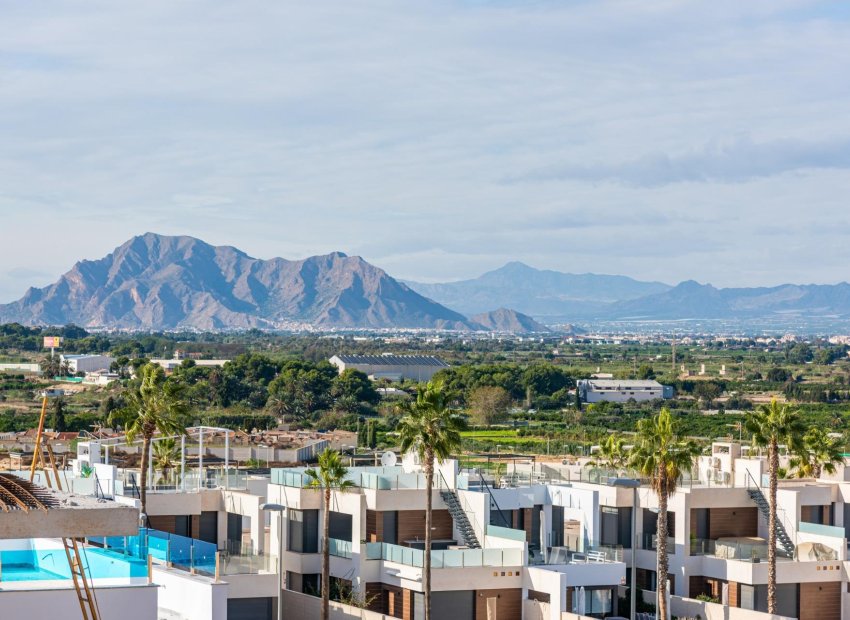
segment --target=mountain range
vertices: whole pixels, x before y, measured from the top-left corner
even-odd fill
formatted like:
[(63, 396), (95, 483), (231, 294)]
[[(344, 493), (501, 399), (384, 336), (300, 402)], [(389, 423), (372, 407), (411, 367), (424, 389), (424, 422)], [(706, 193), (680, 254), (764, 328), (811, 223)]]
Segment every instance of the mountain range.
[(16, 321), (28, 324), (68, 324), (133, 329), (168, 329), (172, 328), (221, 329), (319, 327), (475, 329), (466, 317), (420, 295), (361, 258), (335, 253), (292, 262), (281, 258), (260, 261), (228, 245), (217, 247), (188, 236), (163, 236), (150, 233), (131, 239), (100, 260), (79, 262), (55, 283), (40, 289), (30, 288), (18, 302), (0, 306), (0, 322)]
[(453, 282), (433, 284), (405, 281), (408, 286), (423, 295), (466, 314), (474, 314), (484, 312), (495, 307), (507, 307), (538, 318), (554, 317), (568, 319), (577, 316), (591, 316), (607, 305), (619, 301), (635, 299), (668, 291), (672, 286), (659, 282), (643, 282), (625, 276), (592, 274), (575, 274), (536, 269), (520, 262), (510, 262), (502, 267), (484, 274), (477, 278)]
[(42, 288), (30, 288), (20, 300), (0, 306), (0, 322), (18, 322), (31, 325), (54, 325), (74, 323), (84, 326), (143, 330), (192, 329), (413, 328), (524, 333), (548, 331), (547, 325), (570, 322), (650, 321), (693, 319), (792, 320), (799, 324), (819, 318), (850, 320), (850, 284), (820, 285), (785, 284), (773, 287), (722, 289), (688, 280), (675, 286), (614, 275), (560, 273), (513, 262), (474, 279), (435, 284), (400, 281), (362, 259), (337, 252), (294, 261), (281, 258), (260, 260), (230, 246), (213, 246), (189, 236), (166, 236), (147, 233), (127, 241), (104, 258), (79, 262), (53, 284)]

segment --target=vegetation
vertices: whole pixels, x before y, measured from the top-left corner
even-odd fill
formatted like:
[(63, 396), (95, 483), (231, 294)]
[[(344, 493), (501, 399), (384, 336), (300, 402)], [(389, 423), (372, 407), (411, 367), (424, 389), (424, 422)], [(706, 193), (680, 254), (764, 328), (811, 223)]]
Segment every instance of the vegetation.
[(637, 442), (630, 455), (630, 465), (643, 476), (649, 479), (652, 488), (658, 498), (659, 508), (657, 523), (657, 587), (659, 606), (659, 617), (667, 618), (667, 603), (666, 596), (668, 573), (668, 517), (667, 508), (669, 496), (675, 492), (683, 473), (691, 471), (694, 460), (699, 453), (699, 448), (692, 442), (680, 438), (669, 410), (663, 409), (651, 419), (639, 421), (638, 428)]
[(344, 490), (354, 485), (352, 481), (346, 480), (347, 468), (342, 465), (340, 452), (328, 448), (319, 455), (317, 468), (309, 468), (305, 473), (310, 479), (310, 485), (315, 488), (323, 490), (323, 527), (322, 550), (321, 583), (322, 600), (321, 609), (321, 620), (328, 620), (329, 616), (330, 583), (329, 562), (329, 545), (331, 498), (331, 491), (335, 489)]
[(776, 551), (777, 529), (777, 492), (779, 469), (779, 444), (784, 443), (794, 452), (801, 452), (800, 438), (803, 436), (804, 428), (797, 411), (786, 405), (780, 405), (775, 398), (769, 405), (763, 405), (747, 419), (746, 428), (752, 435), (754, 445), (768, 450), (769, 491), (768, 548), (768, 613), (776, 614)]
[(142, 446), (140, 470), (140, 497), (142, 514), (146, 517), (146, 495), (148, 468), (151, 442), (156, 432), (166, 435), (179, 435), (185, 433), (186, 415), (187, 411), (182, 388), (179, 383), (167, 380), (163, 369), (159, 365), (147, 364), (140, 369), (139, 383), (125, 393), (125, 405), (122, 409), (111, 412), (113, 422), (124, 424), (127, 442), (131, 443), (138, 437), (142, 437)]
[(412, 451), (417, 455), (423, 467), (426, 480), (426, 507), (424, 563), (423, 570), (424, 620), (431, 620), (431, 577), (432, 509), (435, 461), (441, 462), (461, 449), (461, 432), (465, 426), (464, 419), (449, 408), (450, 396), (442, 382), (430, 382), (418, 391), (415, 401), (403, 404), (405, 415), (399, 423), (398, 429), (402, 454)]

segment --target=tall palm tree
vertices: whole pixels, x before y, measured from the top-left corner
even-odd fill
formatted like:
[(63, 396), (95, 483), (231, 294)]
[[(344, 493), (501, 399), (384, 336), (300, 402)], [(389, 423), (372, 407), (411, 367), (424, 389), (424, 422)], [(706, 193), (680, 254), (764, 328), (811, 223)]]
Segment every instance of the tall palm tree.
[(146, 516), (146, 492), (150, 447), (152, 439), (157, 432), (166, 435), (185, 435), (185, 419), (188, 412), (181, 384), (167, 380), (163, 369), (158, 365), (148, 363), (138, 370), (139, 384), (124, 395), (126, 405), (110, 414), (110, 424), (120, 423), (124, 425), (127, 443), (132, 443), (139, 435), (142, 439), (140, 483), (141, 513)]
[(612, 433), (603, 441), (599, 447), (599, 451), (595, 454), (595, 458), (589, 461), (585, 466), (601, 469), (615, 470), (617, 473), (626, 466), (628, 460), (626, 456), (626, 452), (624, 448), (625, 443), (624, 439)]
[(652, 488), (658, 498), (659, 510), (657, 522), (657, 569), (658, 618), (666, 620), (668, 611), (666, 596), (668, 572), (668, 518), (667, 509), (669, 496), (675, 493), (682, 474), (692, 471), (694, 460), (701, 450), (692, 442), (681, 439), (678, 435), (670, 411), (664, 407), (659, 413), (651, 418), (638, 421), (636, 443), (631, 453), (629, 464), (643, 476), (649, 479)]
[(779, 444), (784, 443), (794, 452), (800, 452), (802, 434), (805, 430), (798, 412), (787, 405), (781, 404), (774, 398), (769, 405), (764, 404), (748, 416), (745, 424), (746, 428), (752, 435), (753, 444), (757, 447), (766, 447), (768, 452), (769, 490), (768, 547), (768, 613), (776, 614), (776, 552), (777, 506), (776, 502), (779, 470)]
[(840, 440), (830, 436), (826, 429), (816, 426), (808, 429), (804, 436), (795, 456), (790, 460), (790, 465), (795, 471), (795, 475), (799, 478), (819, 478), (823, 472), (830, 474), (836, 473), (836, 465), (844, 462)]
[(341, 461), (341, 456), (338, 451), (327, 448), (318, 456), (318, 468), (309, 468), (305, 473), (310, 479), (310, 486), (323, 490), (323, 528), (322, 551), (321, 582), (322, 603), (321, 608), (321, 620), (328, 620), (329, 616), (330, 583), (329, 566), (329, 539), (331, 496), (332, 489), (344, 490), (353, 486), (353, 482), (345, 478), (348, 471)]
[(426, 484), (426, 505), (425, 544), (423, 568), (424, 620), (431, 620), (431, 559), (433, 484), (435, 460), (441, 462), (449, 457), (461, 448), (461, 431), (466, 428), (465, 420), (449, 408), (450, 397), (442, 382), (429, 382), (424, 386), (420, 386), (415, 401), (408, 401), (402, 405), (405, 415), (400, 421), (397, 430), (399, 434), (402, 454), (411, 451), (417, 454), (425, 472)]

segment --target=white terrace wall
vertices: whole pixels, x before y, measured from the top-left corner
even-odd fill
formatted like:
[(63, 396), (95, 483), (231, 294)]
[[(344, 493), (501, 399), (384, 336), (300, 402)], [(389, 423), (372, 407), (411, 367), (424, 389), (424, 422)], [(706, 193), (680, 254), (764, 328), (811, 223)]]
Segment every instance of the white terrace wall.
[(671, 596), (670, 613), (679, 618), (694, 618), (698, 616), (704, 620), (793, 620), (782, 616), (733, 607), (675, 596)]
[[(282, 603), (287, 620), (314, 620), (320, 616), (321, 599), (316, 597), (284, 589), (282, 593)], [(334, 602), (330, 602), (330, 620), (394, 620), (392, 616), (387, 616), (383, 614)]]

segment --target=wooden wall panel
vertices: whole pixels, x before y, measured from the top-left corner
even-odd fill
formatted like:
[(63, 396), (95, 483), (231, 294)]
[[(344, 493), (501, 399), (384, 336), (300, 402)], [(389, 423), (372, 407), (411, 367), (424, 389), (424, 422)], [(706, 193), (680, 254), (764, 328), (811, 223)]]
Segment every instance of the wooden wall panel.
[[(415, 510), (413, 511), (398, 511), (397, 522), (397, 538), (398, 544), (404, 545), (407, 540), (424, 540), (425, 534), (425, 510)], [(452, 539), (453, 522), (448, 510), (434, 510), (432, 514), (433, 539)]]
[(402, 593), (402, 616), (403, 620), (413, 620), (413, 595), (412, 591), (408, 589), (404, 589)]
[(736, 582), (732, 582), (730, 581), (728, 585), (729, 605), (731, 607), (740, 607), (740, 584)]
[(383, 585), (379, 582), (370, 582), (365, 584), (365, 601), (369, 610), (379, 613), (386, 614), (385, 600), (383, 594)]
[(366, 540), (369, 542), (383, 542), (383, 512), (368, 510), (366, 512)]
[(841, 620), (841, 582), (829, 582), (827, 583), (801, 583), (799, 601), (799, 620)]
[(498, 620), (521, 620), (522, 616), (522, 590), (518, 588), (516, 589), (502, 589), (480, 590), (476, 591), (475, 608), (475, 620), (488, 620), (487, 611), (487, 599), (497, 597), (497, 616)]
[(383, 610), (385, 614), (398, 618), (402, 618), (403, 614), (403, 593), (401, 588), (382, 584), (383, 594)]
[(532, 508), (523, 508), (524, 520), (524, 529), (526, 533), (526, 542), (532, 542)]
[(149, 516), (148, 519), (150, 528), (174, 534), (176, 531), (175, 517), (172, 515), (159, 515), (155, 516)]
[(754, 507), (720, 508), (711, 508), (709, 514), (709, 538), (714, 540), (724, 537), (751, 537), (758, 536), (758, 508)]

